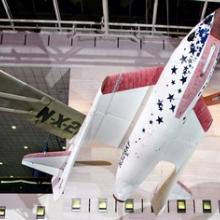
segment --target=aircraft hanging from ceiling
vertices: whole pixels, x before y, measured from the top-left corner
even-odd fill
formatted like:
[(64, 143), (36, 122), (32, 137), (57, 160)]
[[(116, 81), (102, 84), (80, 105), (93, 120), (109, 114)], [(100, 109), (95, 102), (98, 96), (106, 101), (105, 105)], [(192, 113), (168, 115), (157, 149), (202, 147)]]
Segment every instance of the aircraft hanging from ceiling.
[(166, 66), (150, 67), (145, 69), (127, 73), (108, 76), (103, 82), (89, 112), (86, 116), (51, 97), (2, 71), (0, 71), (0, 111), (16, 113), (38, 126), (60, 137), (70, 139), (67, 151), (37, 153), (24, 156), (22, 164), (47, 173), (53, 175), (52, 183), (54, 198), (58, 199), (64, 191), (71, 169), (76, 161), (80, 149), (88, 143), (102, 143), (117, 147), (122, 147), (123, 150), (116, 175), (114, 197), (119, 201), (126, 201), (159, 162), (166, 161), (171, 164), (170, 172), (155, 191), (151, 200), (153, 209), (156, 214), (160, 211), (167, 199), (169, 193), (183, 167), (194, 151), (196, 146), (212, 123), (212, 117), (206, 105), (220, 104), (219, 94), (212, 95), (203, 99), (202, 94), (214, 71), (220, 47), (220, 10), (216, 10), (202, 21), (183, 39), (170, 58)]

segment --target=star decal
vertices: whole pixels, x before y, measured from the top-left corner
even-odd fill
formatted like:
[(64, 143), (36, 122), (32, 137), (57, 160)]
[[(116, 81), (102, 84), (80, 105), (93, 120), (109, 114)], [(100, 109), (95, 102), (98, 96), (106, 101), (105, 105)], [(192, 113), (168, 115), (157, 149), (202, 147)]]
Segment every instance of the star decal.
[(192, 59), (191, 57), (188, 61), (191, 65), (192, 62)]
[(186, 63), (187, 56), (182, 55), (181, 60), (180, 58), (181, 64)]
[(172, 104), (171, 106), (172, 107), (168, 109), (172, 110), (173, 113), (174, 111), (176, 106)]
[(158, 124), (164, 123), (163, 122), (163, 117), (159, 117), (159, 115), (156, 121), (158, 122)]
[(174, 67), (171, 69), (172, 73), (172, 74), (176, 74), (176, 72), (178, 68), (175, 67), (175, 64)]
[(163, 106), (163, 100), (158, 99), (157, 105), (159, 106)]
[(188, 68), (187, 66), (184, 66), (183, 74), (185, 74), (183, 75), (187, 74)]
[(182, 77), (180, 80), (182, 83), (183, 84), (187, 81), (187, 77), (183, 76)]
[(190, 48), (190, 52), (193, 56), (194, 55), (196, 51), (195, 46), (194, 44), (191, 44)]
[(167, 98), (170, 102), (174, 101), (174, 93), (173, 95), (169, 94), (168, 98)]
[(200, 42), (198, 45), (198, 49), (199, 47), (201, 51), (203, 47), (203, 44)]
[(204, 47), (198, 47), (198, 51), (197, 56), (199, 56), (200, 55), (203, 48)]
[(201, 43), (204, 44), (207, 39), (208, 35), (209, 29), (205, 28), (200, 28), (199, 31), (199, 36), (201, 39)]
[(129, 150), (129, 146), (127, 144), (125, 148), (126, 151)]
[(175, 80), (172, 80), (171, 83), (173, 85), (175, 85)]
[(164, 110), (163, 109), (163, 100), (158, 99), (157, 105), (158, 105), (160, 111)]

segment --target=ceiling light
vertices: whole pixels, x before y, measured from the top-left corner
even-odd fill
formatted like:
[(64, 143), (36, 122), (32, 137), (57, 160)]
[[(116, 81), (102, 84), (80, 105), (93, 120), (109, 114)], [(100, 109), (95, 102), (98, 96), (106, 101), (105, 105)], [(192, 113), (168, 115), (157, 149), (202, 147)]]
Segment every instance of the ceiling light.
[(186, 211), (186, 201), (184, 200), (177, 200), (177, 209), (178, 213), (185, 213)]
[(80, 210), (81, 204), (81, 199), (77, 198), (73, 198), (75, 199), (72, 199), (72, 210), (76, 211), (79, 210)]
[(24, 149), (28, 149), (28, 145), (27, 147), (25, 144)]
[(3, 162), (0, 162), (0, 165), (3, 165)]
[(14, 125), (12, 125), (11, 128), (12, 130), (16, 130), (17, 127)]
[(212, 211), (212, 207), (211, 200), (203, 200), (203, 213), (211, 213)]
[(99, 199), (98, 204), (98, 210), (101, 211), (107, 211), (107, 199)]
[(1, 219), (5, 219), (5, 217), (6, 207), (4, 206), (0, 206), (0, 217)]
[(36, 215), (37, 219), (44, 219), (45, 215), (45, 207), (43, 206), (39, 206), (37, 207), (37, 211)]
[(11, 174), (10, 178), (14, 178), (13, 174), (12, 176)]
[(134, 212), (134, 200), (132, 199), (127, 199), (125, 202), (125, 212)]

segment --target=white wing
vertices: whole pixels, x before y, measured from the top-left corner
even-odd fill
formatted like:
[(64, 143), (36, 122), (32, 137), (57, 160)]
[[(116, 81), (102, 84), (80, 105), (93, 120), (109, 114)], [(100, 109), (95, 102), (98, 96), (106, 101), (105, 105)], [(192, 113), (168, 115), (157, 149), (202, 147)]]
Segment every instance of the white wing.
[(117, 147), (123, 145), (124, 142), (128, 137), (142, 109), (142, 107), (148, 100), (148, 98), (151, 93), (153, 87), (156, 83), (164, 67), (153, 67), (128, 73), (115, 75), (107, 77), (104, 81), (101, 88), (96, 97), (95, 102), (93, 105), (94, 110), (93, 117), (89, 125), (89, 131), (87, 135), (87, 140), (92, 142), (104, 144)]

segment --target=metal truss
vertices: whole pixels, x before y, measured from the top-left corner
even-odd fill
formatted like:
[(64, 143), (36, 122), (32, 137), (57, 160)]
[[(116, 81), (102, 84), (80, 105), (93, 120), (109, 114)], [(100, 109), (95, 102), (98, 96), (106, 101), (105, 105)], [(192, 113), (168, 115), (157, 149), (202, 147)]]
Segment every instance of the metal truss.
[[(193, 27), (187, 26), (179, 26), (169, 25), (169, 21), (167, 20), (167, 25), (161, 25), (157, 24), (157, 17), (158, 5), (161, 1), (155, 0), (154, 1), (152, 20), (151, 24), (123, 23), (115, 23), (109, 22), (109, 17), (108, 0), (102, 0), (103, 10), (103, 15), (99, 22), (71, 21), (65, 21), (61, 19), (61, 16), (58, 1), (56, 0), (52, 0), (56, 17), (56, 20), (45, 20), (23, 19), (13, 19), (13, 17), (9, 6), (6, 0), (2, 0), (2, 2), (8, 18), (6, 19), (0, 19), (0, 29), (3, 30), (7, 29), (12, 30), (17, 30), (38, 31), (36, 32), (45, 31), (51, 31), (70, 32), (73, 34), (93, 34), (99, 36), (99, 35), (110, 36), (116, 35), (127, 36), (132, 36), (138, 39), (142, 38), (143, 36), (156, 35), (173, 35), (179, 36), (184, 35)], [(209, 2), (217, 2), (214, 0), (196, 0), (204, 2), (203, 9), (201, 13), (200, 17), (201, 21), (205, 16), (207, 7)], [(146, 23), (147, 23), (148, 19), (148, 9), (147, 4), (149, 0), (146, 0)], [(167, 19), (169, 18), (168, 0), (167, 2)]]

